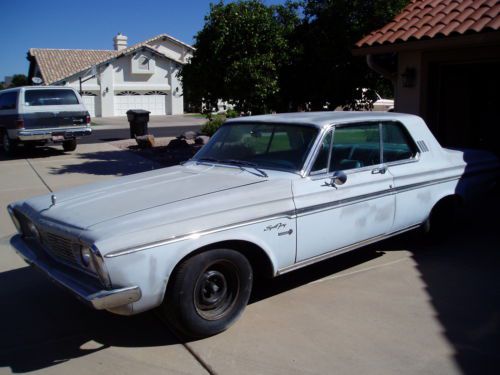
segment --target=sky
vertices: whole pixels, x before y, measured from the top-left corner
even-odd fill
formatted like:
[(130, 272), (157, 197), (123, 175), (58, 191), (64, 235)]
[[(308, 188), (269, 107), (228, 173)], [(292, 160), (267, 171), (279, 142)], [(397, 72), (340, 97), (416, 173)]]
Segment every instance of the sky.
[[(193, 44), (196, 33), (203, 27), (204, 17), (208, 14), (210, 2), (218, 2), (207, 0), (99, 0), (0, 0), (0, 14), (2, 15), (0, 23), (0, 81), (13, 74), (28, 74), (28, 63), (26, 56), (29, 48), (94, 49), (113, 49), (113, 37), (120, 32), (128, 37), (128, 46), (137, 43), (159, 34), (166, 33), (188, 44)], [(267, 5), (285, 2), (278, 0), (263, 0)]]

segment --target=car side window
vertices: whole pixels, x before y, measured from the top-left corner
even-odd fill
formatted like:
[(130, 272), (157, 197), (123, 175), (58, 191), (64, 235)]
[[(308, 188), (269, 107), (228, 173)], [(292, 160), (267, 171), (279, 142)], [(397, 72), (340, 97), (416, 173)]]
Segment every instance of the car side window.
[(380, 156), (381, 152), (380, 147), (380, 129), (379, 124), (365, 124), (344, 126), (335, 128), (333, 146), (331, 156), (330, 171), (346, 170), (350, 169), (361, 168), (381, 163)]
[(393, 122), (391, 123), (383, 123), (382, 126), (383, 152), (383, 161), (386, 163), (414, 158), (416, 156), (417, 150), (415, 144), (406, 130), (401, 124)]
[(13, 92), (9, 92), (1, 94), (0, 97), (0, 110), (16, 109), (17, 105), (17, 93), (18, 92), (14, 91)]

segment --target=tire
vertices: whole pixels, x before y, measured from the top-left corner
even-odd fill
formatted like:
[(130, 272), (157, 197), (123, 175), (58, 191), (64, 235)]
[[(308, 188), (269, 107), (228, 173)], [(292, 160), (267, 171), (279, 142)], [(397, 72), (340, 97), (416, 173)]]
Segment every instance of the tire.
[(245, 256), (236, 251), (228, 249), (214, 249), (193, 256), (180, 264), (167, 290), (166, 297), (161, 307), (161, 312), (176, 331), (187, 338), (201, 338), (211, 336), (226, 330), (240, 317), (248, 302), (252, 288), (253, 276), (251, 265)]
[(1, 130), (2, 143), (2, 147), (4, 154), (9, 155), (13, 155), (15, 152), (17, 148), (17, 142), (9, 138), (7, 131), (3, 130), (2, 132)]
[(76, 150), (77, 144), (77, 140), (75, 139), (69, 139), (71, 140), (67, 140), (63, 141), (63, 150), (66, 152), (68, 152)]
[(429, 238), (436, 241), (442, 241), (452, 232), (457, 222), (457, 214), (459, 211), (459, 201), (451, 197), (450, 198), (446, 198), (436, 204), (432, 210), (427, 220), (422, 225), (422, 232)]

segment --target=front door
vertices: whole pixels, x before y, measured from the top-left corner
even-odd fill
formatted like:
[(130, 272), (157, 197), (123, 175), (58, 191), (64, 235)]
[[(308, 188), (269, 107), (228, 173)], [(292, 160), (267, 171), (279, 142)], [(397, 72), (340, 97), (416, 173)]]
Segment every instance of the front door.
[[(393, 222), (395, 210), (395, 198), (392, 192), (393, 178), (381, 162), (380, 123), (361, 123), (335, 127), (325, 134), (321, 148), (309, 176), (294, 182), (293, 191), (297, 214), (297, 262), (346, 247), (389, 232)], [(347, 178), (343, 184), (332, 183), (332, 176), (343, 172)]]

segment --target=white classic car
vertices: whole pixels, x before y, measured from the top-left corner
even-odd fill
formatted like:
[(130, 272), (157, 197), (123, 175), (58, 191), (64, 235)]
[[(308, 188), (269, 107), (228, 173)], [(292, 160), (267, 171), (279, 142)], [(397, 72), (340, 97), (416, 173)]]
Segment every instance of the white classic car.
[(185, 164), (70, 189), (10, 204), (8, 209), (19, 233), (11, 238), (11, 245), (24, 259), (93, 307), (125, 315), (136, 314), (156, 307), (178, 331), (189, 337), (201, 337), (218, 333), (230, 326), (244, 310), (250, 295), (254, 276), (276, 276), (418, 227), (432, 228), (443, 224), (443, 215), (484, 189), (491, 187), (498, 177), (499, 160), (485, 152), (442, 149), (420, 117), (393, 113), (322, 112), (259, 116), (235, 119), (225, 123), (204, 148)]

